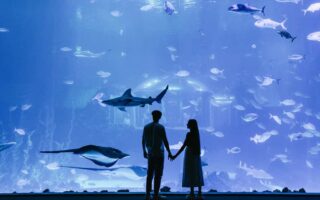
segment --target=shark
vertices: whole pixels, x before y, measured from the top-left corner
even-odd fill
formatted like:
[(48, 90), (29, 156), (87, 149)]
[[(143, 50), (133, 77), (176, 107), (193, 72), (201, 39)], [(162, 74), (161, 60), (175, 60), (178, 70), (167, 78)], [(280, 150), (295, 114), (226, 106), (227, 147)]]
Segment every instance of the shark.
[(102, 103), (108, 105), (116, 107), (120, 110), (125, 112), (126, 111), (126, 107), (130, 107), (137, 106), (143, 107), (147, 104), (152, 105), (153, 102), (155, 101), (160, 104), (162, 99), (166, 93), (169, 87), (168, 84), (165, 89), (158, 95), (154, 98), (150, 96), (149, 98), (134, 97), (131, 93), (131, 88), (127, 89), (123, 94), (122, 96), (115, 98), (107, 100), (103, 100)]
[(117, 161), (121, 159), (129, 156), (129, 154), (124, 153), (121, 151), (117, 149), (110, 147), (104, 147), (93, 145), (87, 145), (80, 148), (74, 149), (61, 150), (51, 151), (40, 151), (40, 153), (71, 153), (79, 155), (91, 161), (97, 165), (106, 167), (110, 167), (117, 163)]
[(251, 6), (250, 6), (247, 4), (237, 4), (230, 6), (228, 9), (229, 11), (241, 13), (246, 13), (253, 14), (261, 12), (264, 16), (265, 14), (265, 6), (262, 7), (262, 9), (259, 9), (255, 7)]

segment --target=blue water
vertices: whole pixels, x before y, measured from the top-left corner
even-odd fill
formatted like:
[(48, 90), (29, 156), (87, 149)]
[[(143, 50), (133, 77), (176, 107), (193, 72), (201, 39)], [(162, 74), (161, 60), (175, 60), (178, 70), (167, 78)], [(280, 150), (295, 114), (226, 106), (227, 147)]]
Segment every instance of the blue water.
[[(0, 143), (17, 142), (13, 146), (0, 152), (0, 192), (27, 191), (41, 191), (48, 187), (51, 191), (117, 189), (128, 188), (133, 191), (144, 191), (145, 178), (143, 173), (106, 173), (76, 169), (61, 168), (60, 165), (87, 167), (100, 167), (83, 158), (72, 154), (39, 154), (40, 150), (55, 150), (75, 148), (90, 144), (116, 148), (131, 155), (130, 157), (119, 160), (115, 166), (132, 165), (143, 167), (147, 164), (141, 149), (142, 126), (151, 121), (150, 111), (160, 109), (164, 114), (160, 122), (165, 126), (170, 146), (183, 141), (187, 132), (186, 124), (189, 118), (197, 119), (200, 127), (202, 158), (209, 165), (203, 167), (205, 179), (205, 189), (216, 189), (226, 191), (272, 190), (286, 186), (293, 189), (304, 187), (309, 192), (319, 192), (320, 153), (320, 111), (319, 100), (320, 70), (320, 43), (306, 38), (311, 33), (320, 31), (319, 11), (305, 14), (301, 11), (318, 0), (305, 0), (299, 3), (281, 3), (274, 0), (245, 1), (259, 9), (266, 5), (266, 16), (234, 13), (227, 11), (228, 7), (239, 2), (232, 0), (171, 0), (176, 12), (170, 15), (164, 11), (163, 0), (31, 0), (27, 1), (0, 0), (0, 85), (1, 89), (0, 108)], [(120, 96), (130, 87), (134, 96), (145, 97), (154, 97), (162, 91), (167, 84), (169, 89), (161, 104), (155, 103), (151, 106), (127, 108), (127, 113), (113, 107), (103, 105), (98, 101)], [(167, 185), (175, 191), (182, 191), (181, 184), (183, 155), (173, 162), (166, 160), (162, 186)], [(286, 17), (285, 28), (298, 39), (293, 42), (279, 36), (280, 25), (276, 29), (259, 27), (254, 24), (265, 17), (281, 23)], [(298, 59), (287, 58), (298, 53)]]

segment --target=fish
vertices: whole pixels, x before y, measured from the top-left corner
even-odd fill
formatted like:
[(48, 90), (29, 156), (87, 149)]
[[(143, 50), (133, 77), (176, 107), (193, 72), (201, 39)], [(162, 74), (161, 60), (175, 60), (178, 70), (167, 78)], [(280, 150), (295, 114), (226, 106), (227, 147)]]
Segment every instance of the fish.
[(154, 9), (154, 5), (152, 4), (145, 4), (147, 5), (142, 5), (144, 6), (140, 7), (140, 10), (146, 12), (146, 11), (150, 11), (150, 10)]
[(311, 169), (313, 169), (314, 168), (312, 163), (310, 161), (306, 160), (306, 166)]
[(278, 29), (276, 28), (280, 27), (284, 30), (287, 30), (287, 27), (286, 29), (285, 24), (287, 20), (288, 19), (284, 19), (282, 22), (278, 22), (273, 20), (269, 18), (263, 18), (259, 16), (254, 16), (254, 17), (257, 21), (253, 24), (257, 27), (259, 28), (263, 28)]
[(175, 75), (179, 77), (188, 77), (190, 74), (190, 72), (186, 70), (182, 70), (178, 71)]
[(304, 114), (308, 116), (312, 116), (313, 115), (311, 110), (310, 109), (306, 109), (308, 110), (305, 110)]
[(94, 53), (88, 50), (83, 50), (81, 49), (83, 48), (78, 46), (76, 49), (75, 53), (74, 51), (74, 55), (75, 57), (84, 58), (97, 58), (102, 56), (106, 54), (104, 53), (106, 52)]
[(125, 52), (121, 52), (120, 56), (121, 54), (121, 57), (125, 57), (127, 54)]
[(68, 47), (64, 46), (66, 47), (62, 47), (61, 46), (60, 51), (65, 52), (73, 51), (72, 50), (72, 48)]
[(296, 113), (299, 112), (300, 112), (303, 106), (304, 105), (300, 103), (300, 104), (295, 105), (294, 109), (290, 112)]
[(205, 131), (209, 133), (211, 133), (215, 131), (216, 130), (212, 127), (209, 127), (205, 128)]
[(311, 97), (309, 96), (299, 92), (295, 92), (294, 94), (295, 96), (307, 99)]
[(19, 179), (16, 184), (17, 186), (21, 188), (22, 187), (27, 186), (25, 185), (30, 185), (31, 184), (30, 180), (26, 179)]
[(246, 163), (242, 164), (241, 160), (238, 167), (238, 168), (244, 171), (245, 171), (247, 176), (252, 176), (253, 178), (260, 179), (266, 179), (268, 180), (273, 179), (273, 176), (272, 176), (268, 173), (265, 171), (261, 169), (257, 169), (253, 166), (247, 167), (247, 164)]
[(305, 56), (303, 55), (297, 54), (293, 54), (289, 56), (288, 57), (289, 62), (293, 63), (297, 63), (297, 62), (301, 63), (305, 58)]
[(311, 147), (309, 151), (308, 152), (313, 155), (318, 155), (320, 151), (320, 143), (317, 143), (316, 146)]
[(283, 3), (292, 3), (297, 4), (301, 2), (303, 2), (303, 0), (275, 0), (276, 2)]
[(18, 107), (19, 106), (11, 106), (9, 109), (10, 113), (11, 112), (15, 111)]
[(0, 152), (9, 148), (17, 144), (15, 143), (17, 142), (7, 142), (9, 143), (4, 143), (0, 144)]
[(216, 81), (220, 79), (218, 78), (225, 78), (223, 72), (224, 74), (224, 70), (223, 69), (219, 69), (219, 68), (214, 67), (210, 69), (210, 71), (212, 75), (210, 77), (211, 79)]
[(308, 12), (313, 13), (320, 10), (320, 2), (316, 3), (310, 4), (308, 8), (302, 10), (305, 16)]
[(291, 43), (292, 42), (298, 37), (295, 36), (294, 38), (288, 31), (284, 30), (280, 30), (282, 31), (278, 31), (278, 34), (282, 37), (286, 38), (287, 39), (291, 39)]
[(320, 42), (320, 31), (316, 32), (315, 32), (308, 34), (307, 39), (311, 41), (316, 41)]
[(247, 4), (235, 4), (231, 6), (228, 9), (229, 11), (241, 13), (247, 13), (252, 14), (259, 13), (261, 12), (264, 16), (265, 14), (265, 6), (262, 7), (262, 9), (259, 9), (255, 7), (251, 6), (250, 6)]
[(220, 131), (214, 131), (210, 133), (210, 134), (215, 136), (219, 138), (225, 137), (224, 136), (224, 134)]
[(244, 106), (238, 104), (233, 106), (236, 110), (243, 111), (246, 109)]
[(273, 115), (269, 113), (269, 118), (274, 120), (277, 124), (281, 125), (282, 123), (282, 122), (279, 116), (275, 115)]
[(310, 123), (303, 123), (302, 126), (305, 130), (312, 131), (316, 131), (316, 129), (315, 125), (309, 122)]
[(289, 160), (287, 155), (283, 154), (278, 154), (274, 156), (271, 160), (271, 162), (273, 162), (279, 160), (283, 163), (288, 163), (292, 161), (290, 160)]
[(10, 32), (9, 31), (9, 29), (1, 27), (0, 28), (0, 33)]
[(14, 128), (14, 132), (15, 132), (20, 135), (25, 135), (26, 133), (26, 131), (24, 129), (20, 128)]
[(61, 165), (60, 167), (67, 168), (85, 170), (95, 171), (99, 171), (101, 172), (100, 174), (105, 176), (109, 176), (124, 177), (134, 180), (139, 180), (142, 178), (146, 177), (147, 173), (147, 168), (139, 166), (123, 166), (108, 168), (88, 168), (84, 167), (68, 166)]
[(180, 56), (177, 56), (173, 54), (171, 54), (170, 57), (172, 61), (176, 61), (176, 59)]
[(270, 139), (272, 135), (273, 136), (274, 136), (278, 135), (278, 131), (274, 130), (269, 131), (265, 132), (264, 133), (260, 135), (258, 134), (257, 133), (254, 137), (250, 137), (250, 141), (252, 141), (257, 144), (259, 143), (263, 143)]
[(124, 153), (121, 151), (117, 149), (110, 147), (105, 147), (93, 145), (87, 145), (80, 148), (74, 149), (63, 150), (49, 151), (40, 151), (40, 153), (71, 153), (79, 155), (91, 161), (95, 164), (100, 166), (109, 167), (110, 167), (117, 163), (117, 161), (121, 159), (129, 156), (129, 154)]
[(265, 130), (267, 128), (261, 123), (256, 123), (257, 126), (261, 129)]
[(258, 117), (259, 116), (255, 113), (249, 113), (242, 117), (242, 119), (246, 122), (250, 122), (255, 121)]
[(169, 146), (171, 150), (178, 150), (183, 146), (183, 142), (179, 141), (177, 144), (171, 145)]
[(99, 77), (103, 78), (107, 78), (111, 76), (111, 73), (109, 72), (103, 71), (101, 70), (96, 73)]
[(216, 76), (220, 75), (218, 76), (223, 76), (223, 74), (224, 70), (222, 68), (222, 70), (218, 68), (214, 67), (210, 69), (210, 72), (214, 75), (218, 75)]
[(131, 89), (127, 89), (122, 96), (112, 99), (107, 100), (103, 100), (102, 103), (104, 103), (104, 104), (116, 107), (120, 110), (122, 111), (126, 111), (126, 107), (138, 106), (143, 107), (147, 104), (152, 105), (153, 102), (155, 101), (160, 104), (169, 87), (168, 84), (166, 87), (157, 97), (153, 98), (150, 96), (149, 98), (133, 97), (131, 93)]
[(111, 15), (114, 17), (119, 17), (123, 15), (123, 13), (122, 13), (118, 10), (114, 10), (110, 12), (110, 16)]
[(210, 102), (213, 106), (218, 107), (232, 104), (234, 99), (234, 96), (223, 95), (219, 96), (221, 95), (214, 95), (210, 101)]
[(183, 4), (185, 9), (193, 7), (195, 4), (196, 6), (196, 0), (184, 0), (184, 4)]
[(280, 80), (281, 79), (274, 79), (270, 77), (264, 76), (266, 77), (262, 77), (264, 78), (259, 80), (261, 83), (258, 85), (261, 87), (269, 86), (274, 82), (276, 81), (279, 86)]
[(167, 0), (165, 0), (164, 3), (164, 11), (169, 15), (170, 15), (174, 14), (176, 9), (175, 8), (171, 2)]
[(291, 112), (289, 112), (283, 111), (283, 114), (287, 116), (287, 117), (291, 119), (295, 119), (295, 114)]
[(60, 169), (60, 167), (58, 163), (57, 162), (53, 162), (48, 164), (45, 166), (45, 167), (50, 170), (56, 170)]
[(281, 100), (280, 104), (286, 106), (293, 106), (297, 103), (292, 99), (286, 99), (282, 101)]
[(24, 111), (30, 110), (29, 109), (33, 106), (30, 104), (25, 104), (21, 106), (21, 110)]
[(66, 80), (65, 79), (64, 84), (69, 85), (73, 85), (74, 83), (74, 81), (72, 80)]
[(186, 110), (192, 107), (189, 105), (186, 106), (180, 106), (181, 111), (182, 110)]
[(297, 133), (293, 133), (288, 135), (288, 136), (290, 140), (290, 142), (299, 140), (305, 137), (311, 137), (309, 136), (313, 137), (313, 135), (307, 134), (307, 135), (304, 133), (299, 132)]
[(119, 31), (119, 35), (122, 36), (124, 33), (124, 29), (120, 29)]
[(207, 151), (205, 150), (207, 149), (201, 149), (200, 153), (200, 157), (203, 157)]
[(172, 53), (177, 51), (177, 49), (176, 48), (172, 46), (169, 46), (167, 47), (168, 51)]
[(231, 147), (233, 148), (228, 149), (230, 148), (227, 149), (227, 154), (237, 154), (241, 152), (241, 149), (238, 147)]

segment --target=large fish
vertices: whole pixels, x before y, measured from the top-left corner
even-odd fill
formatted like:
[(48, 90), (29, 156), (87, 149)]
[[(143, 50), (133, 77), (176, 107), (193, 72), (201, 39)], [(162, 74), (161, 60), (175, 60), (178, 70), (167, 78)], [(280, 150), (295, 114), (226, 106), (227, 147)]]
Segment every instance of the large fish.
[(171, 2), (166, 0), (164, 3), (164, 9), (167, 14), (170, 15), (174, 14), (175, 10), (175, 8)]
[(138, 106), (143, 107), (147, 104), (151, 105), (155, 100), (157, 103), (161, 103), (162, 98), (163, 98), (167, 91), (169, 87), (168, 84), (165, 89), (156, 97), (154, 98), (150, 96), (149, 98), (134, 97), (131, 93), (131, 89), (126, 90), (122, 96), (112, 99), (102, 101), (104, 104), (116, 107), (122, 111), (126, 111), (125, 108), (127, 107)]
[(288, 31), (282, 30), (277, 33), (282, 37), (287, 38), (285, 39), (290, 39), (292, 43), (297, 37), (292, 36)]
[(8, 142), (10, 143), (6, 143), (0, 144), (0, 152), (11, 147), (12, 146), (16, 144), (16, 142)]
[(87, 145), (77, 149), (60, 150), (54, 151), (40, 151), (40, 153), (66, 153), (70, 152), (71, 153), (80, 155), (85, 158), (91, 161), (100, 166), (109, 167), (113, 166), (118, 160), (123, 158), (129, 156), (129, 155), (117, 149), (110, 147), (104, 147), (92, 145)]
[(237, 4), (230, 6), (228, 9), (229, 11), (241, 13), (246, 13), (253, 14), (261, 12), (264, 16), (265, 14), (265, 6), (262, 7), (262, 9), (259, 9), (255, 7), (247, 5), (248, 4)]

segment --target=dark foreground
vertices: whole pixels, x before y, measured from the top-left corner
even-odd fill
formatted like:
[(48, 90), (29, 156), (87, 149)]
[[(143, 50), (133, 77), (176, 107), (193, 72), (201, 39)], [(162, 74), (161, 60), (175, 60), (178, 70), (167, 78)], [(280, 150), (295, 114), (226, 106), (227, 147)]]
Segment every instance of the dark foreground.
[[(111, 192), (107, 193), (39, 193), (17, 194), (0, 194), (0, 200), (144, 200), (144, 193), (132, 193), (134, 192), (126, 193), (114, 193)], [(320, 193), (257, 193), (204, 193), (205, 200), (308, 200), (320, 200)], [(166, 196), (167, 196), (167, 200), (184, 200), (186, 196), (186, 193), (161, 193)]]

